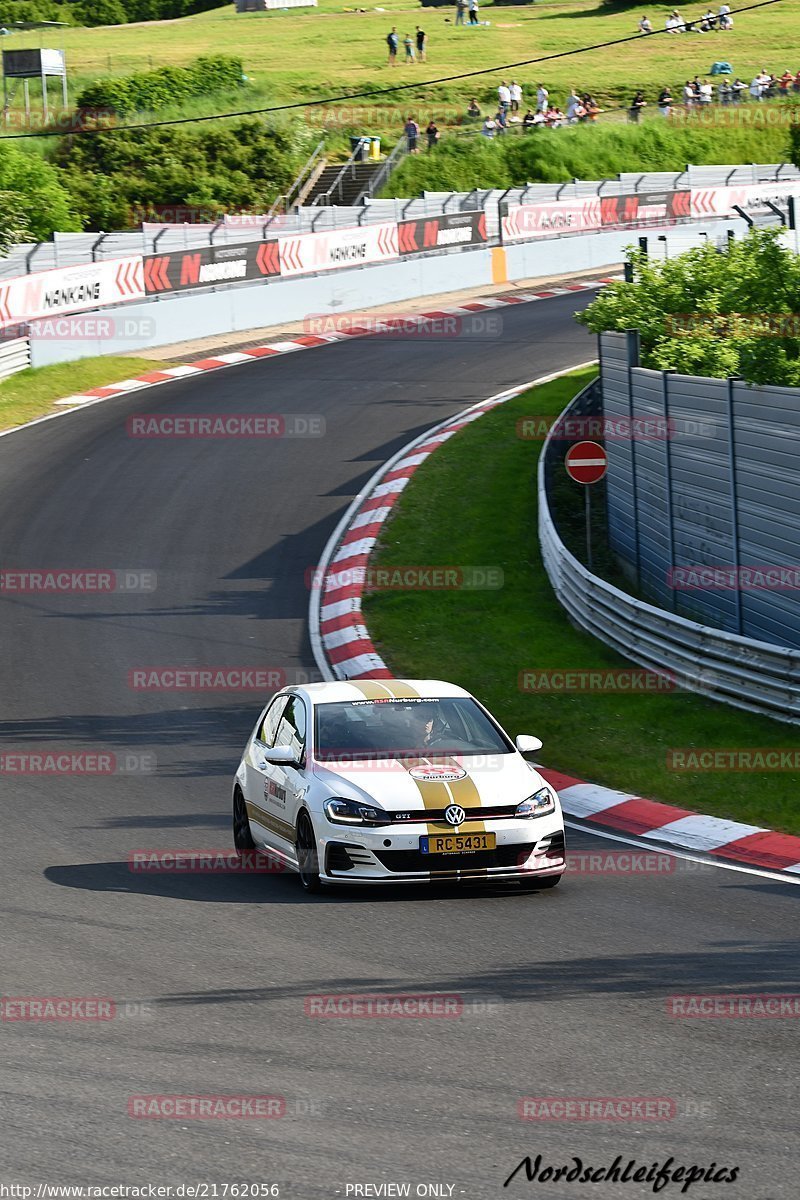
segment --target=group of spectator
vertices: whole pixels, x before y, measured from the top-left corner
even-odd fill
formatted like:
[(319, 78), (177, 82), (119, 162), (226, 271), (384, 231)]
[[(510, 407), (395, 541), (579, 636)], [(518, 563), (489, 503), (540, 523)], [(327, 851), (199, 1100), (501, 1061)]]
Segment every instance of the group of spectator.
[[(498, 102), (495, 112), (490, 111), (483, 119), (481, 134), (490, 139), (504, 134), (510, 124), (519, 125), (526, 131), (539, 128), (555, 128), (566, 124), (593, 123), (602, 111), (590, 93), (579, 94), (575, 88), (571, 89), (563, 111), (551, 98), (549, 91), (541, 81), (537, 86), (535, 108), (530, 105), (522, 116), (523, 102), (522, 87), (513, 79), (507, 83), (503, 80), (498, 88)], [(473, 97), (467, 110), (467, 117), (474, 121), (480, 120), (482, 116), (477, 100)]]
[[(724, 0), (716, 13), (709, 7), (703, 15), (691, 20), (685, 20), (677, 10), (673, 10), (665, 20), (665, 28), (668, 33), (675, 34), (690, 32), (704, 33), (715, 31), (727, 31), (732, 29), (734, 24), (729, 4)], [(638, 26), (639, 31), (644, 34), (653, 34), (653, 25), (645, 14), (639, 21)]]
[[(403, 40), (406, 63), (425, 62), (427, 55), (427, 33), (417, 25), (414, 37), (407, 33)], [(388, 63), (390, 67), (396, 66), (400, 40), (396, 27), (392, 27), (392, 29), (386, 38), (388, 49)]]
[[(692, 80), (686, 80), (677, 102), (670, 87), (664, 86), (660, 91), (657, 102), (658, 110), (662, 116), (668, 117), (676, 103), (682, 104), (687, 110), (698, 110), (717, 102), (724, 106), (738, 105), (746, 101), (761, 101), (800, 92), (800, 71), (793, 73), (787, 69), (782, 76), (777, 77), (763, 69), (748, 84), (737, 76), (732, 82), (724, 77), (716, 87), (707, 79), (701, 79), (697, 76)], [(634, 123), (638, 122), (641, 109), (647, 105), (642, 91), (636, 93), (629, 109), (629, 119)]]

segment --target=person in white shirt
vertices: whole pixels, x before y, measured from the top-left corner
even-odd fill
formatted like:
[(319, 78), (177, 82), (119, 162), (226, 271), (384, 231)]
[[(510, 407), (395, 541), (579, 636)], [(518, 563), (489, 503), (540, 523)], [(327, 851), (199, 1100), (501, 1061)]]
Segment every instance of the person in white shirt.
[(512, 112), (518, 112), (522, 103), (522, 88), (518, 83), (512, 80), (509, 86), (511, 108)]
[(694, 88), (689, 80), (687, 80), (682, 90), (682, 94), (684, 103), (687, 107), (693, 107), (696, 97)]
[(639, 20), (638, 27), (641, 33), (646, 34), (652, 33), (652, 25), (646, 15)]
[(544, 87), (543, 83), (539, 83), (537, 90), (537, 111), (546, 112), (548, 108), (549, 94), (548, 90)]
[(500, 107), (506, 112), (509, 110), (511, 101), (511, 95), (510, 90), (504, 81), (498, 86), (498, 98)]
[(700, 85), (700, 94), (699, 96), (701, 104), (705, 105), (711, 103), (713, 99), (713, 85), (706, 80)]
[(568, 123), (577, 123), (577, 118), (576, 110), (582, 106), (580, 99), (573, 86), (568, 96), (566, 103), (566, 118)]
[(762, 87), (761, 76), (759, 75), (752, 79), (749, 89), (750, 97), (755, 100), (762, 100)]
[(719, 8), (719, 26), (720, 30), (732, 28), (733, 21), (730, 15), (731, 10), (729, 5), (724, 1)]
[(496, 134), (496, 123), (490, 116), (486, 116), (481, 132), (482, 135), (488, 138), (494, 138)]

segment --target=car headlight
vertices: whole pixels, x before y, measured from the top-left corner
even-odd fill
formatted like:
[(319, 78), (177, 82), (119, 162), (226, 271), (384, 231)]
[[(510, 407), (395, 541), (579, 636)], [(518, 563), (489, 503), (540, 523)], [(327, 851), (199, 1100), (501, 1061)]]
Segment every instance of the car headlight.
[(534, 818), (554, 812), (556, 807), (555, 795), (549, 787), (545, 786), (521, 803), (515, 811), (515, 817)]
[(380, 808), (358, 801), (337, 797), (326, 799), (323, 806), (326, 816), (332, 823), (348, 825), (385, 825), (390, 823), (390, 815)]

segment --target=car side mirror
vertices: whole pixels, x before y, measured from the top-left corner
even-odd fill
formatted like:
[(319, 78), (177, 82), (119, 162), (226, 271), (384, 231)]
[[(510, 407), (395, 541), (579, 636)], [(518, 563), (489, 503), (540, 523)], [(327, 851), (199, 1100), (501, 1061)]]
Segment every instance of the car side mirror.
[(543, 744), (539, 738), (529, 735), (518, 735), (515, 740), (516, 749), (522, 754), (533, 753), (540, 750)]
[(300, 761), (292, 748), (287, 746), (264, 748), (261, 752), (264, 759), (269, 763), (273, 765), (288, 766), (298, 766)]

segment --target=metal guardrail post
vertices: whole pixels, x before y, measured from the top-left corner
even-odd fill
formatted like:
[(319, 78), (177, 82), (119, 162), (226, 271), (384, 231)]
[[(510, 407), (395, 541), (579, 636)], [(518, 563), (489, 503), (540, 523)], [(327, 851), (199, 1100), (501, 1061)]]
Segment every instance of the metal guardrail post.
[[(667, 515), (669, 558), (672, 570), (675, 566), (675, 546), (673, 496), (673, 488), (671, 466), (671, 440), (669, 394), (670, 376), (675, 374), (674, 370), (663, 370), (662, 375), (662, 394), (665, 424), (664, 429), (665, 465), (665, 488)], [(674, 612), (677, 606), (677, 595), (675, 587), (671, 585), (669, 589), (671, 607)]]
[(738, 494), (736, 460), (734, 407), (734, 386), (739, 377), (730, 377), (727, 382), (728, 451), (729, 459), (729, 474), (730, 492), (732, 553), (736, 584), (734, 592), (737, 633), (743, 634), (743, 622), (742, 599), (740, 584), (740, 559), (738, 509)]
[(110, 235), (100, 230), (100, 235), (92, 245), (91, 250), (91, 262), (97, 262), (97, 251), (101, 248), (104, 240)]
[(25, 255), (26, 274), (32, 273), (32, 265), (34, 257), (42, 248), (46, 243), (39, 242), (35, 244), (33, 248)]
[(217, 221), (209, 232), (209, 245), (212, 246), (215, 244), (214, 241), (215, 236), (220, 227), (224, 226), (224, 221), (225, 220), (221, 219)]
[(733, 205), (732, 207), (735, 212), (737, 212), (740, 217), (745, 220), (749, 228), (754, 228), (754, 221), (747, 212), (738, 205)]

